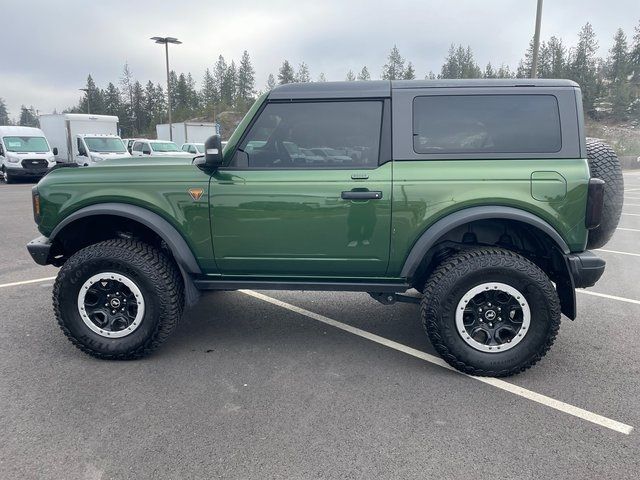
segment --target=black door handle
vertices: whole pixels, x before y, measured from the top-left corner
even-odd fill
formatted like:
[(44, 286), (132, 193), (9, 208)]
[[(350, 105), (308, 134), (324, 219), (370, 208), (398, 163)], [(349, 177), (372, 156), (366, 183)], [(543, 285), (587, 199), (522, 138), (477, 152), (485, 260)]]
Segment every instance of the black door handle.
[(357, 191), (351, 190), (353, 191), (343, 191), (341, 194), (341, 198), (345, 200), (367, 200), (371, 199), (373, 200), (380, 199), (384, 196), (381, 191), (361, 191), (355, 190)]

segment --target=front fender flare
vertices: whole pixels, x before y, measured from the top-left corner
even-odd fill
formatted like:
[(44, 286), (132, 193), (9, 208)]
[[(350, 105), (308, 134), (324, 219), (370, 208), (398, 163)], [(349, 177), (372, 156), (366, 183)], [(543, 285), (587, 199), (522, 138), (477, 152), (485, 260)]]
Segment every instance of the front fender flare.
[(79, 219), (91, 216), (104, 215), (119, 216), (139, 222), (159, 235), (165, 242), (172, 253), (179, 267), (185, 272), (196, 275), (203, 274), (190, 248), (182, 236), (173, 225), (159, 215), (147, 209), (135, 205), (120, 203), (102, 203), (88, 206), (75, 211), (61, 221), (54, 229), (48, 238), (52, 241), (66, 227)]

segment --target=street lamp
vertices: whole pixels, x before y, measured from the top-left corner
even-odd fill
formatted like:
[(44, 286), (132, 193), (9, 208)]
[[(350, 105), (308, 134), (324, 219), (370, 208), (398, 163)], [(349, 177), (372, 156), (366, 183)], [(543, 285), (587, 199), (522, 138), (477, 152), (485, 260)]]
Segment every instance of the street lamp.
[(532, 63), (530, 77), (532, 78), (536, 78), (537, 74), (538, 58), (539, 54), (540, 32), (541, 24), (542, 8), (543, 0), (537, 0), (536, 20), (535, 27), (534, 38), (534, 42), (532, 56)]
[(165, 46), (166, 67), (167, 83), (167, 93), (168, 115), (169, 127), (170, 139), (172, 142), (172, 121), (171, 114), (172, 116), (171, 105), (170, 78), (168, 47), (169, 44), (179, 44), (183, 43), (176, 38), (172, 37), (152, 37), (151, 40), (158, 44), (164, 44)]
[(87, 113), (90, 114), (90, 89), (88, 88), (81, 88), (77, 90), (86, 92), (87, 100)]

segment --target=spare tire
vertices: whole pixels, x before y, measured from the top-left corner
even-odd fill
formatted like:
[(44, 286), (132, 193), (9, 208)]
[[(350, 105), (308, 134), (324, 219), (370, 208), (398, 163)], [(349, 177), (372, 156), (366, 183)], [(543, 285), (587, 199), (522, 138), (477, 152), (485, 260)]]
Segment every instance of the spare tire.
[(598, 139), (587, 138), (586, 142), (588, 162), (592, 178), (599, 178), (605, 182), (604, 193), (604, 203), (601, 221), (599, 226), (589, 231), (587, 248), (592, 249), (600, 248), (608, 242), (617, 228), (621, 214), (624, 197), (624, 183), (621, 166), (618, 157), (611, 147)]

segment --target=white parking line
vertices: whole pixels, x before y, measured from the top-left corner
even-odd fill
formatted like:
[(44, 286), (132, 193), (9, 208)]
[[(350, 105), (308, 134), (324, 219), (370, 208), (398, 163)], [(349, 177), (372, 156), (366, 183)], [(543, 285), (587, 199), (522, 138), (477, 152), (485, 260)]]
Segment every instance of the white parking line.
[(625, 208), (627, 206), (640, 206), (640, 204), (634, 204), (628, 203), (624, 203)]
[(640, 229), (627, 228), (619, 227), (615, 228), (618, 230), (624, 231), (639, 232), (640, 232)]
[(627, 435), (633, 431), (633, 427), (628, 425), (549, 397), (496, 378), (478, 377), (464, 374), (452, 368), (442, 359), (399, 343), (338, 321), (322, 315), (251, 290), (240, 290), (242, 293), (310, 318), (374, 342), (461, 374), (473, 379), (557, 410), (587, 421)]
[(640, 214), (629, 213), (623, 212), (622, 211), (621, 215), (634, 216), (640, 216)]
[(632, 256), (640, 257), (640, 254), (638, 253), (633, 253), (620, 251), (604, 249), (595, 249), (595, 251), (601, 251), (601, 252), (617, 254)]
[(640, 305), (640, 301), (623, 297), (605, 294), (591, 291), (582, 289), (576, 289), (575, 291), (578, 293), (609, 299), (633, 304)]
[(43, 278), (35, 279), (2, 284), (0, 284), (0, 288), (2, 288), (16, 286), (35, 283), (53, 280), (57, 277), (47, 277)]
[(633, 192), (640, 191), (640, 188), (633, 188), (629, 189), (625, 189), (624, 191), (625, 193), (628, 192)]

